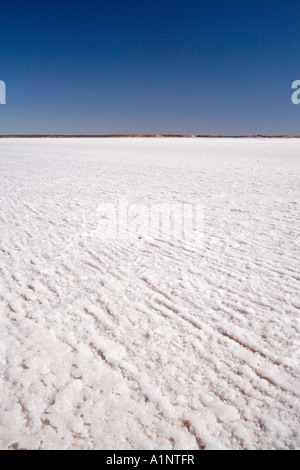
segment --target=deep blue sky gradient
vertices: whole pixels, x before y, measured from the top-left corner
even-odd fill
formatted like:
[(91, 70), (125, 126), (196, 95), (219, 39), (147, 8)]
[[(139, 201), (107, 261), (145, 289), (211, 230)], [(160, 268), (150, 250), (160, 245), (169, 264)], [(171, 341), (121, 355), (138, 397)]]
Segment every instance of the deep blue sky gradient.
[(133, 0), (111, 1), (72, 0), (16, 1), (0, 2), (0, 80), (5, 80), (7, 87), (7, 105), (0, 105), (0, 134), (56, 134), (175, 133), (224, 135), (281, 134), (300, 134), (300, 107), (291, 103), (291, 83), (300, 78), (300, 1), (294, 1), (188, 1), (137, 1)]

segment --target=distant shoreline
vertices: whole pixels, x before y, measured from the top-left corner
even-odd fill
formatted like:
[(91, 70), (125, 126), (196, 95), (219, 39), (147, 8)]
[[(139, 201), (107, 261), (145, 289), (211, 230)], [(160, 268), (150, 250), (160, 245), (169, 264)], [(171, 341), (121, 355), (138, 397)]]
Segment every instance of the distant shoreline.
[(300, 136), (282, 135), (276, 135), (272, 136), (264, 135), (249, 135), (251, 136), (243, 135), (236, 136), (204, 135), (179, 135), (165, 134), (167, 135), (159, 134), (134, 134), (130, 135), (114, 134), (109, 135), (0, 135), (0, 138), (189, 138), (196, 139), (219, 138), (225, 139), (236, 138), (259, 139), (263, 138), (267, 139), (278, 138), (300, 138)]

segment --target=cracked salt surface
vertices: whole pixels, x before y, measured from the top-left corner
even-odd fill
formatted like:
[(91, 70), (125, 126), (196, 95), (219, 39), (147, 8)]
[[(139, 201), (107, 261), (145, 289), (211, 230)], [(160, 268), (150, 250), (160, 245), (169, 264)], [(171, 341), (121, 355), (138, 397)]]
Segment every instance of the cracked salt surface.
[[(291, 449), (300, 447), (299, 404), (299, 301), (300, 255), (299, 249), (300, 141), (291, 139), (252, 140), (242, 139), (0, 139), (0, 267), (1, 271), (0, 316), (0, 445), (2, 449)], [(145, 236), (128, 240), (99, 238), (99, 204), (115, 204), (125, 195), (131, 204), (177, 204), (197, 202), (204, 206), (204, 243), (191, 245), (175, 240)]]

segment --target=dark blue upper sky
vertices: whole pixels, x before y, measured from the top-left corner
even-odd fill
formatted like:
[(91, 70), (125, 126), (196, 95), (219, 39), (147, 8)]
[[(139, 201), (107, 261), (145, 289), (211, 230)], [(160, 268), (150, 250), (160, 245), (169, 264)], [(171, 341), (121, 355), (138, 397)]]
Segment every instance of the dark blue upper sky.
[(238, 134), (300, 134), (300, 107), (291, 103), (291, 85), (294, 80), (300, 80), (300, 1), (295, 1), (197, 1), (131, 0), (113, 1), (80, 0), (6, 1), (0, 3), (1, 26), (0, 79), (7, 83), (7, 105), (0, 105), (0, 133), (93, 134), (138, 133)]

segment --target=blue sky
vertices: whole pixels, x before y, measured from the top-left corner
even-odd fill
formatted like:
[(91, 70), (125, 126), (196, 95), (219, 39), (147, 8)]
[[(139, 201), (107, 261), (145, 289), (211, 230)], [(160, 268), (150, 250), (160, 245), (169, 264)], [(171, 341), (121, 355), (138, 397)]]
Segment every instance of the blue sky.
[(177, 133), (227, 135), (278, 134), (300, 134), (300, 106), (291, 104), (292, 82), (300, 79), (300, 1), (283, 2), (261, 1), (242, 2), (234, 1), (130, 1), (53, 0), (25, 1), (1, 1), (0, 58), (0, 79), (7, 83), (7, 105), (0, 105), (0, 134), (54, 134)]

